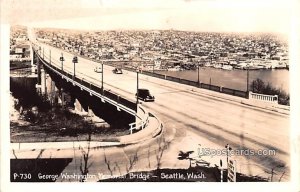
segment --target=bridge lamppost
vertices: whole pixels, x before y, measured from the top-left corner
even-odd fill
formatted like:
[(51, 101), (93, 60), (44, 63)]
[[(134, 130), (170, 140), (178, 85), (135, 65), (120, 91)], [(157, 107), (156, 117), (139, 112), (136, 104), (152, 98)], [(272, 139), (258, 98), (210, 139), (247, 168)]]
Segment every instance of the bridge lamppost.
[(63, 53), (61, 53), (60, 62), (61, 60), (61, 69), (63, 72), (63, 63), (65, 60), (63, 56)]
[(198, 67), (197, 71), (198, 69), (198, 81), (197, 79), (198, 85), (200, 84), (199, 73), (200, 68), (199, 67), (199, 62), (197, 66)]
[(101, 88), (102, 96), (104, 92), (103, 81), (104, 75), (103, 77), (104, 70), (103, 65), (104, 67), (103, 62), (102, 60), (101, 65)]
[(73, 67), (74, 65), (73, 70), (74, 68), (73, 75), (73, 80), (75, 77), (75, 64), (78, 63), (78, 57), (76, 56), (74, 56), (72, 61), (73, 63)]
[[(249, 64), (247, 64), (247, 93), (249, 96)], [(247, 97), (248, 97), (248, 96), (247, 95)]]
[(138, 66), (136, 70), (137, 76), (137, 82), (136, 97), (136, 111), (138, 111), (138, 102), (139, 104), (138, 99), (139, 85), (139, 68)]

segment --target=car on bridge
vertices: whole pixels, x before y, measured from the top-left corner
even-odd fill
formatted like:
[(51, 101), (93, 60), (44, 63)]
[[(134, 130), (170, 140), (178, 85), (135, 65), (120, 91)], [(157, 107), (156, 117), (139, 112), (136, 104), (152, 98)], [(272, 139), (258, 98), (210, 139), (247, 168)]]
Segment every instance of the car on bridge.
[(94, 72), (98, 73), (102, 73), (102, 67), (100, 65), (99, 67), (95, 67), (94, 70)]
[(114, 68), (113, 71), (114, 74), (123, 74), (122, 69), (120, 68)]
[(136, 95), (137, 98), (146, 102), (147, 101), (155, 101), (155, 97), (152, 95), (151, 95), (149, 90), (147, 89), (138, 89), (138, 91)]

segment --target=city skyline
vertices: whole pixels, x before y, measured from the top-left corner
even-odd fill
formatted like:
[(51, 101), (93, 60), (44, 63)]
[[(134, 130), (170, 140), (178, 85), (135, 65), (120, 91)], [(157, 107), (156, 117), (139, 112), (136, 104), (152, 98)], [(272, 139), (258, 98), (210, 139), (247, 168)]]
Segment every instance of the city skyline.
[[(71, 5), (69, 1), (64, 1), (58, 5), (49, 0), (44, 3), (38, 3), (34, 0), (27, 4), (22, 1), (16, 5), (8, 9), (4, 15), (9, 23), (14, 24), (25, 24), (34, 27), (45, 27), (92, 30), (148, 30), (152, 29), (157, 30), (164, 30), (169, 29), (189, 31), (229, 32), (265, 32), (288, 33), (290, 30), (290, 24), (292, 14), (290, 10), (291, 4), (280, 0), (274, 1), (266, 0), (262, 2), (258, 1), (245, 1), (228, 0), (224, 1), (216, 0), (198, 0), (152, 1), (144, 1), (127, 0), (121, 1), (117, 0), (109, 1), (97, 0), (87, 1), (79, 0)], [(21, 9), (24, 14), (21, 18), (15, 13)]]

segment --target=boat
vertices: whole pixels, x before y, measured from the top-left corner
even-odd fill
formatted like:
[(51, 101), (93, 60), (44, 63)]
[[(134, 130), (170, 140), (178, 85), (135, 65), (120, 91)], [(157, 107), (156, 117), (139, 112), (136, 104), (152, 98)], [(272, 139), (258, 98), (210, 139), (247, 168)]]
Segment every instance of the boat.
[(286, 69), (287, 65), (284, 63), (278, 63), (277, 67), (276, 65), (275, 68), (276, 69)]
[(174, 66), (176, 67), (168, 68), (168, 71), (181, 71), (182, 70), (180, 66)]
[(223, 68), (222, 67), (222, 64), (214, 64), (213, 67), (219, 69)]
[(210, 67), (213, 66), (209, 63), (205, 63), (204, 66), (206, 67)]
[(222, 69), (227, 70), (232, 70), (234, 68), (230, 65), (224, 65), (223, 64)]
[(257, 69), (267, 69), (267, 67), (265, 65), (259, 64), (255, 66)]
[(243, 68), (245, 69), (248, 70), (246, 69), (251, 70), (257, 70), (262, 69), (260, 67), (256, 66), (250, 66)]
[(240, 63), (236, 65), (235, 68), (236, 69), (246, 69), (248, 65), (247, 63)]

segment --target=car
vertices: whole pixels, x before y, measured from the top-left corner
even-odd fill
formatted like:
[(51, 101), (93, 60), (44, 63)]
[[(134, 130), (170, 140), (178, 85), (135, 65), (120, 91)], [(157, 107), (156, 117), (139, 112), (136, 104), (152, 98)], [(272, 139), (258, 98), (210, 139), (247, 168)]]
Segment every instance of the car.
[(113, 73), (118, 74), (122, 74), (123, 73), (121, 68), (115, 68), (114, 70), (113, 68)]
[(146, 102), (147, 101), (155, 101), (155, 97), (152, 95), (151, 95), (149, 90), (147, 89), (138, 89), (138, 93), (136, 95), (137, 98)]
[(102, 73), (102, 67), (100, 65), (99, 67), (95, 67), (94, 70), (94, 72), (98, 73)]

